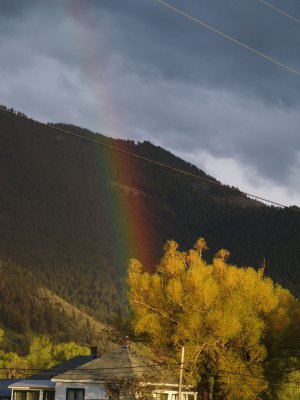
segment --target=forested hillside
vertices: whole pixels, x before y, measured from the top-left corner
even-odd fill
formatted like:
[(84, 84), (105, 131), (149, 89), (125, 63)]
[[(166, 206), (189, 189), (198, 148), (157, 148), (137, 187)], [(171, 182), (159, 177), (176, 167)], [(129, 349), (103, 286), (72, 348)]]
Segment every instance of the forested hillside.
[(107, 332), (105, 327), (96, 326), (88, 316), (81, 313), (75, 309), (69, 310), (65, 305), (58, 302), (54, 302), (45, 289), (40, 288), (40, 283), (30, 271), (13, 263), (6, 263), (0, 262), (0, 304), (1, 326), (8, 327), (14, 334), (13, 336), (8, 333), (2, 347), (7, 350), (16, 351), (22, 354), (27, 351), (30, 341), (34, 334), (45, 335), (51, 336), (56, 342), (69, 341), (71, 340), (84, 345), (96, 344), (101, 346), (103, 341), (107, 339)]
[[(230, 262), (242, 265), (252, 265), (257, 269), (266, 258), (266, 273), (298, 293), (300, 285), (300, 235), (300, 217), (293, 211), (268, 207), (247, 198), (240, 193), (183, 176), (141, 160), (95, 145), (18, 116), (0, 112), (0, 177), (1, 185), (0, 208), (0, 260), (18, 264), (34, 275), (37, 282), (104, 321), (115, 323), (127, 311), (125, 279), (129, 257), (133, 257), (141, 260), (147, 269), (153, 270), (162, 253), (163, 244), (170, 238), (180, 243), (182, 250), (190, 247), (199, 236), (204, 236), (211, 247), (207, 255), (208, 260), (221, 246), (226, 248), (234, 254)], [(136, 143), (129, 141), (111, 139), (74, 126), (60, 124), (59, 126), (84, 136), (169, 165), (206, 177), (205, 173), (167, 151), (148, 142)], [(10, 300), (4, 307), (9, 315)], [(15, 275), (21, 274), (16, 270)]]

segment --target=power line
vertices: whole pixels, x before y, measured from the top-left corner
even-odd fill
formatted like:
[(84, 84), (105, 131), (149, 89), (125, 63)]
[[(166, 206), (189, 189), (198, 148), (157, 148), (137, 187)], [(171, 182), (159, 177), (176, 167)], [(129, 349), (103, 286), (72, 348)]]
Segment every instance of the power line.
[[(269, 384), (270, 384), (278, 386), (283, 384), (279, 383), (274, 380), (268, 379), (266, 377), (262, 376), (244, 373), (237, 372), (235, 371), (231, 371), (220, 369), (212, 369), (209, 371), (204, 372), (211, 376), (216, 376), (217, 374), (221, 376), (225, 376), (232, 375), (235, 377), (240, 377), (242, 381), (247, 382), (247, 379), (251, 380), (251, 382), (258, 383), (267, 380)], [(290, 383), (292, 384), (299, 385), (298, 388), (300, 388), (300, 381), (294, 380), (285, 380), (286, 383)], [(228, 378), (235, 379), (239, 379), (237, 378), (230, 377)], [(190, 371), (187, 368), (186, 371)]]
[(295, 22), (300, 24), (300, 19), (297, 18), (280, 9), (269, 3), (264, 0), (256, 0), (268, 7), (279, 13), (284, 16), (287, 17)]
[[(102, 147), (118, 152), (127, 156), (141, 160), (149, 163), (169, 170), (176, 173), (183, 175), (188, 176), (201, 181), (230, 190), (251, 198), (271, 204), (271, 205), (294, 211), (300, 213), (300, 208), (293, 206), (287, 206), (281, 203), (253, 194), (249, 193), (227, 185), (223, 185), (223, 184), (217, 181), (200, 176), (189, 172), (163, 163), (146, 157), (141, 156), (102, 142), (92, 139), (86, 137), (69, 130), (63, 129), (49, 123), (44, 123), (27, 117), (23, 115), (17, 114), (0, 106), (0, 111), (7, 112), (5, 113), (11, 114), (21, 119), (25, 119), (49, 128), (62, 132), (67, 135), (75, 137), (79, 139), (96, 145)], [(155, 0), (160, 1), (162, 0)]]
[[(216, 372), (222, 374), (226, 374), (237, 375), (237, 376), (253, 378), (260, 380), (265, 380), (266, 378), (262, 376), (250, 374), (237, 372), (225, 370), (220, 369), (222, 370), (214, 369), (216, 370), (212, 370), (212, 373)], [(293, 380), (286, 380), (285, 382), (289, 383), (293, 383), (298, 384), (300, 385), (300, 381), (292, 379)], [(274, 380), (273, 381), (274, 383)], [(300, 389), (300, 386), (299, 387)]]
[[(67, 371), (73, 370), (71, 371), (83, 371), (88, 372), (92, 371), (121, 370), (126, 369), (130, 370), (131, 369), (150, 368), (169, 367), (169, 366), (173, 367), (177, 366), (178, 368), (180, 365), (180, 363), (161, 363), (159, 364), (155, 364), (141, 365), (131, 366), (113, 367), (109, 367), (87, 368), (71, 368)], [(40, 374), (54, 374), (68, 372), (64, 369), (61, 369), (53, 367), (48, 370), (44, 370), (36, 368), (18, 368), (2, 367), (1, 366), (0, 371), (5, 370), (27, 371), (33, 373), (31, 372), (36, 372)]]
[[(272, 381), (262, 378), (258, 381), (259, 380), (253, 380), (256, 378), (243, 378), (243, 379), (236, 377), (228, 376), (228, 374), (231, 375), (236, 375), (235, 373), (225, 372), (220, 372), (220, 376), (221, 376), (240, 382), (251, 384), (261, 384), (263, 379), (264, 382), (265, 380), (268, 385), (273, 386), (277, 386), (281, 387), (283, 386), (289, 388), (296, 388), (300, 389), (300, 382), (298, 381), (290, 381), (288, 380), (283, 383)], [(213, 375), (213, 373), (210, 374)], [(248, 375), (243, 375), (246, 376)]]
[[(234, 380), (248, 384), (259, 384), (265, 381), (269, 384), (267, 385), (276, 386), (282, 386), (292, 388), (296, 388), (300, 389), (300, 381), (294, 380), (285, 380), (285, 383), (280, 382), (276, 382), (274, 379), (272, 380), (266, 378), (261, 376), (242, 373), (231, 371), (214, 369), (214, 370), (204, 372), (208, 375), (214, 377), (217, 375), (225, 377)], [(228, 375), (232, 375), (233, 376), (228, 376)]]
[[(163, 365), (161, 364), (154, 364), (152, 365), (137, 366), (129, 367), (118, 367), (96, 368), (91, 369), (81, 368), (76, 368), (66, 371), (65, 370), (43, 371), (33, 368), (14, 368), (4, 367), (0, 368), (0, 371), (17, 372), (22, 373), (23, 376), (47, 375), (45, 376), (53, 375), (52, 378), (54, 378), (60, 374), (64, 374), (65, 377), (74, 375), (73, 371), (94, 372), (103, 372), (104, 375), (108, 376), (118, 375), (125, 369), (130, 370), (126, 373), (134, 372), (135, 373), (145, 373), (145, 370), (139, 369), (142, 367), (146, 367), (151, 368), (152, 366), (151, 372), (156, 371), (152, 368)], [(249, 384), (258, 384), (265, 380), (270, 386), (281, 386), (300, 389), (300, 381), (294, 380), (287, 380), (283, 383), (280, 383), (273, 380), (269, 380), (264, 377), (260, 376), (224, 370), (215, 369), (210, 372), (206, 371), (207, 375), (212, 376), (218, 375), (244, 383)], [(163, 369), (170, 371), (178, 371), (178, 368), (172, 367)], [(180, 363), (172, 363), (170, 364), (163, 364), (165, 366), (171, 366), (175, 365), (179, 368)], [(42, 371), (33, 375), (33, 373), (28, 371)], [(110, 370), (107, 372), (103, 371)]]
[(299, 76), (300, 76), (300, 71), (299, 71), (288, 65), (281, 62), (250, 46), (221, 31), (206, 23), (200, 19), (193, 16), (177, 8), (162, 0), (154, 0), (161, 4), (167, 8), (184, 17), (196, 23), (217, 34), (238, 45), (259, 56)]

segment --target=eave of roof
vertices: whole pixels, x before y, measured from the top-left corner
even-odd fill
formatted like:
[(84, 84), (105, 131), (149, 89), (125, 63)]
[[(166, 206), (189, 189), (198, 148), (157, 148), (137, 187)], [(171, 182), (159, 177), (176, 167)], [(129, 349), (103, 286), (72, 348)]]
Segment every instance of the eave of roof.
[(29, 380), (23, 379), (25, 380), (20, 380), (14, 383), (9, 386), (10, 389), (48, 389), (55, 388), (55, 383), (50, 380)]

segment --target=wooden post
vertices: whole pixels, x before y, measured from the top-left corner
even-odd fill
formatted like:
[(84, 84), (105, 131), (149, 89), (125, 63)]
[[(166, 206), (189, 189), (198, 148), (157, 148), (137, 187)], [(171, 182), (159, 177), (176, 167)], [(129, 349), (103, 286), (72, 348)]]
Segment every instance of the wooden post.
[(180, 368), (179, 383), (178, 400), (181, 400), (182, 384), (183, 369), (184, 359), (185, 352), (185, 348), (186, 347), (182, 346), (181, 351), (181, 359)]

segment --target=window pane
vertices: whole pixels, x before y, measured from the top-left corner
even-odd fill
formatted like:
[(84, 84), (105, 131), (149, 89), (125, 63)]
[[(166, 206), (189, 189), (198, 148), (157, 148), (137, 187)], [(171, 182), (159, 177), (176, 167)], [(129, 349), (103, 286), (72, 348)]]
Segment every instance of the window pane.
[(66, 400), (84, 400), (85, 389), (79, 389), (71, 388), (67, 388), (67, 393)]
[(39, 400), (40, 391), (36, 390), (36, 391), (21, 390), (19, 391), (14, 391), (13, 399), (16, 400)]
[(77, 389), (75, 393), (75, 400), (84, 400), (84, 389)]
[[(178, 400), (178, 394), (172, 394), (172, 400)], [(183, 399), (182, 398), (182, 400), (183, 400)]]
[(43, 391), (43, 400), (54, 400), (55, 396), (55, 391), (53, 390), (49, 391)]
[(26, 400), (26, 391), (14, 391), (13, 398), (15, 400)]
[(21, 393), (16, 391), (14, 391), (13, 394), (13, 399), (16, 400), (21, 400)]
[(168, 400), (168, 393), (155, 393), (156, 397), (157, 400)]
[(66, 400), (75, 400), (74, 397), (74, 389), (67, 389), (67, 393)]
[(39, 393), (40, 395), (39, 391), (27, 391), (27, 395), (26, 400), (39, 400)]

